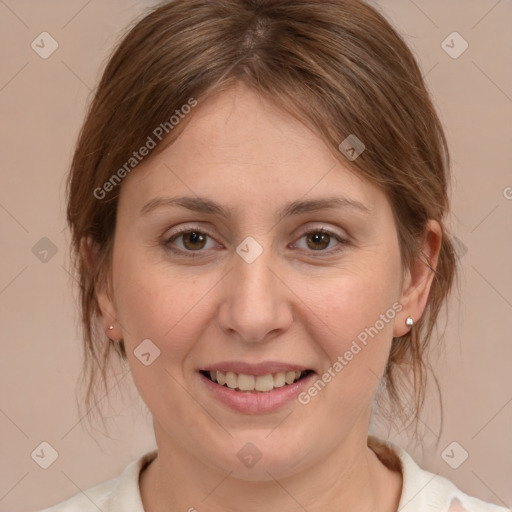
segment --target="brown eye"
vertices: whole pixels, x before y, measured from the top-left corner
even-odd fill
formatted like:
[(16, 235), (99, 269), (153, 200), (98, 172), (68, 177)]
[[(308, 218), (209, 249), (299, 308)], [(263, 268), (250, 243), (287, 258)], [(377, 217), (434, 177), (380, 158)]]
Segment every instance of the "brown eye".
[(199, 229), (189, 227), (181, 230), (168, 237), (164, 240), (163, 245), (169, 250), (175, 253), (187, 256), (198, 256), (215, 246), (213, 239), (209, 234)]
[(321, 232), (312, 232), (307, 235), (307, 240), (308, 246), (314, 250), (322, 250), (329, 246), (330, 238), (331, 238), (329, 234)]
[(299, 240), (305, 239), (305, 244), (296, 243), (299, 248), (309, 252), (313, 251), (321, 254), (318, 255), (329, 255), (339, 251), (349, 244), (349, 241), (333, 232), (321, 228), (321, 229), (312, 230), (305, 233), (301, 236)]
[(184, 247), (188, 250), (195, 250), (202, 249), (205, 244), (207, 235), (201, 233), (196, 231), (190, 231), (182, 234), (183, 242)]

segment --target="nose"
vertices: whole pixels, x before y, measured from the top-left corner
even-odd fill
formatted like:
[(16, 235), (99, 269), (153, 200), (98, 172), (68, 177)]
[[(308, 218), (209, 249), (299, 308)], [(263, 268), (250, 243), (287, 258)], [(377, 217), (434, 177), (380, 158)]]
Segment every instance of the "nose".
[(264, 342), (283, 334), (291, 325), (293, 320), (291, 296), (293, 295), (279, 274), (277, 265), (273, 264), (271, 251), (266, 248), (257, 259), (249, 263), (236, 254), (230, 271), (223, 281), (222, 303), (219, 310), (218, 319), (220, 327), (226, 336), (235, 336), (246, 342)]

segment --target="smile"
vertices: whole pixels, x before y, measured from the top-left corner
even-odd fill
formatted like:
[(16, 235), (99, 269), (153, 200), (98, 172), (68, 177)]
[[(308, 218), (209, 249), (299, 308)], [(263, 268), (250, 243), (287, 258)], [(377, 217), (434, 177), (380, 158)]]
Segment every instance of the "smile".
[(317, 374), (314, 370), (301, 366), (278, 362), (263, 362), (254, 364), (230, 361), (216, 364), (209, 367), (204, 367), (197, 372), (208, 396), (237, 412), (247, 414), (262, 414), (275, 412), (288, 403), (293, 403), (301, 392), (309, 386)]
[(270, 373), (263, 375), (251, 375), (242, 373), (238, 374), (233, 372), (224, 372), (218, 371), (201, 371), (201, 373), (215, 383), (240, 392), (269, 392), (275, 389), (291, 385), (295, 382), (303, 378), (309, 374), (311, 370), (301, 371), (281, 371), (274, 374)]

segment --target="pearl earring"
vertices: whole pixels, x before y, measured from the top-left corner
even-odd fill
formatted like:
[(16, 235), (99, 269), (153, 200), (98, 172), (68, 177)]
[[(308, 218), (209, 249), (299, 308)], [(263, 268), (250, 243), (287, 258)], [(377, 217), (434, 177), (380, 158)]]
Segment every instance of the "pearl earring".
[(112, 326), (111, 324), (108, 328), (109, 330), (113, 330), (114, 328), (113, 324)]
[(410, 316), (408, 316), (405, 321), (406, 326), (408, 327), (412, 327), (414, 325), (414, 321), (412, 317)]

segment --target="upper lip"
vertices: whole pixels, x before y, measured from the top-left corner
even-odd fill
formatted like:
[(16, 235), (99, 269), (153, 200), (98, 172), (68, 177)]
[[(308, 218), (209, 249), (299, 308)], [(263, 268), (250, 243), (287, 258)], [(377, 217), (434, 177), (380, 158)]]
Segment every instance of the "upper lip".
[(311, 369), (302, 365), (301, 365), (276, 361), (268, 361), (256, 363), (251, 363), (239, 361), (224, 361), (208, 365), (200, 369), (203, 371), (220, 371), (224, 373), (229, 372), (240, 374), (244, 374), (257, 376), (269, 374), (274, 374), (279, 372), (298, 371), (304, 371)]

